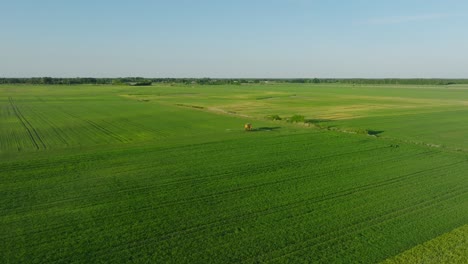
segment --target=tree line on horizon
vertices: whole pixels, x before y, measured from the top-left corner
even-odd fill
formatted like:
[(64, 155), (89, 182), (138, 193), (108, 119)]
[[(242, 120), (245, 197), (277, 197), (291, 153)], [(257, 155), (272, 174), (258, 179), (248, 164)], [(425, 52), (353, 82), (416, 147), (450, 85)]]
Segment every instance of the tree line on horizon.
[(236, 85), (254, 83), (254, 84), (263, 83), (334, 83), (357, 84), (403, 84), (426, 85), (440, 85), (463, 84), (468, 84), (468, 79), (430, 79), (418, 78), (410, 79), (388, 78), (377, 79), (357, 78), (348, 78), (344, 79), (338, 78), (265, 78), (155, 78), (133, 77), (111, 78), (94, 78), (90, 77), (64, 78), (42, 77), (32, 77), (30, 78), (0, 78), (0, 84), (18, 84), (47, 85), (75, 85), (79, 84), (110, 85), (124, 85), (143, 86), (150, 85), (154, 83), (167, 83), (192, 85), (196, 84), (201, 85), (222, 85), (231, 84)]

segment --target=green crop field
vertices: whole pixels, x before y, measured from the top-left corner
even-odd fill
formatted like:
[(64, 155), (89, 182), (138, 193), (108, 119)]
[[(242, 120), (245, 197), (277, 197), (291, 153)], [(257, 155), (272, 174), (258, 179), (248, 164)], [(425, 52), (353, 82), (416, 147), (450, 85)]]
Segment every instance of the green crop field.
[[(452, 262), (467, 259), (466, 243), (468, 214), (468, 85), (423, 85), (281, 84), (266, 83), (241, 85), (204, 85), (160, 84), (151, 86), (59, 85), (1, 85), (0, 93), (0, 263), (233, 263), (374, 263), (383, 261), (402, 263), (431, 258), (431, 247), (444, 252), (441, 261)], [(253, 123), (253, 131), (244, 131), (244, 123)], [(300, 122), (287, 121), (294, 115), (303, 116)]]

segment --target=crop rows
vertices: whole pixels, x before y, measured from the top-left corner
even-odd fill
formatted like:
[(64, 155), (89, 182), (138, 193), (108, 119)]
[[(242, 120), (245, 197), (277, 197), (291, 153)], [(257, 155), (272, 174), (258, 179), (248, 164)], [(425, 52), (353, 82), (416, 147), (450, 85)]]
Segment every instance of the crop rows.
[[(164, 263), (256, 263), (263, 262), (286, 263), (376, 263), (467, 223), (468, 185), (466, 174), (468, 163), (464, 152), (408, 143), (403, 136), (395, 140), (386, 138), (387, 130), (377, 137), (354, 135), (305, 127), (280, 121), (253, 120), (176, 105), (222, 107), (264, 115), (302, 109), (309, 111), (316, 106), (323, 108), (340, 101), (337, 91), (343, 94), (342, 103), (349, 109), (361, 109), (351, 101), (353, 90), (304, 87), (289, 91), (283, 87), (269, 86), (273, 94), (261, 86), (252, 91), (242, 86), (232, 90), (222, 87), (158, 87), (81, 87), (46, 87), (36, 94), (33, 88), (5, 89), (0, 100), (0, 243), (2, 263), (139, 262)], [(328, 123), (342, 125), (365, 124), (365, 120), (355, 119)], [(390, 126), (400, 120), (395, 116), (374, 124)], [(242, 124), (253, 121), (256, 131), (244, 132)], [(430, 118), (418, 120), (416, 115), (405, 119), (426, 123)], [(258, 104), (249, 104), (249, 100), (271, 98)], [(121, 94), (145, 94), (146, 102), (137, 97)], [(274, 109), (282, 103), (290, 103), (291, 108)], [(410, 131), (412, 124), (402, 123), (402, 130)], [(438, 123), (450, 126), (455, 117)], [(427, 131), (420, 131), (421, 139), (427, 139)], [(374, 91), (358, 88), (360, 93), (364, 91), (374, 95)], [(370, 105), (372, 98), (364, 96), (363, 100)], [(393, 96), (393, 91), (382, 90)]]
[[(368, 216), (370, 222), (364, 220), (370, 205), (359, 203), (360, 197), (372, 197), (372, 193), (380, 193), (388, 189), (406, 193), (405, 186), (413, 188), (422, 181), (436, 182), (442, 172), (450, 168), (453, 175), (461, 175), (466, 168), (465, 161), (441, 158), (436, 150), (409, 149), (402, 153), (386, 144), (369, 139), (358, 149), (344, 145), (355, 146), (352, 140), (329, 142), (323, 140), (329, 137), (323, 134), (313, 134), (288, 137), (277, 136), (246, 141), (263, 147), (244, 155), (243, 142), (234, 142), (227, 152), (219, 155), (225, 145), (219, 143), (194, 145), (190, 148), (155, 150), (149, 159), (146, 151), (127, 160), (125, 152), (95, 161), (85, 161), (90, 167), (83, 172), (87, 180), (94, 188), (91, 192), (83, 193), (72, 192), (59, 201), (56, 197), (45, 203), (40, 199), (31, 206), (15, 209), (12, 204), (2, 204), (3, 212), (15, 212), (16, 218), (2, 220), (12, 226), (21, 226), (35, 218), (37, 213), (44, 214), (39, 219), (48, 218), (49, 222), (36, 222), (31, 229), (25, 229), (21, 235), (33, 238), (28, 247), (44, 250), (53, 250), (57, 243), (66, 244), (69, 239), (65, 234), (76, 228), (76, 221), (63, 214), (59, 209), (72, 207), (82, 227), (74, 231), (86, 236), (112, 230), (114, 238), (94, 251), (94, 258), (111, 259), (128, 250), (145, 259), (149, 247), (164, 252), (178, 244), (180, 249), (207, 237), (216, 237), (225, 230), (235, 229), (239, 226), (255, 227), (255, 223), (264, 221), (282, 223), (286, 218), (290, 227), (315, 219), (316, 211), (330, 210), (346, 200), (355, 202), (357, 222), (344, 229), (331, 226), (328, 232), (305, 243), (314, 247), (350, 236), (355, 232), (364, 232), (366, 224), (385, 225), (384, 219), (397, 217), (399, 212), (411, 212), (408, 208), (426, 210), (425, 204), (413, 202), (409, 208), (395, 207), (390, 198), (379, 198), (380, 203), (392, 204), (395, 209)], [(251, 261), (273, 259), (303, 252), (289, 242), (289, 246), (253, 257)], [(67, 190), (83, 184), (82, 179), (72, 176), (80, 174), (65, 170), (57, 174), (64, 179), (56, 189)], [(220, 252), (238, 242), (230, 240), (221, 242), (215, 239), (207, 242), (215, 252)], [(47, 180), (56, 176), (44, 174), (42, 182), (33, 183), (51, 194), (57, 192), (48, 187)], [(177, 170), (178, 162), (169, 162), (178, 154), (179, 160), (188, 162), (191, 174), (187, 169)], [(356, 180), (330, 185), (327, 178), (345, 179), (345, 175)], [(277, 191), (278, 197), (266, 202), (265, 197), (276, 190), (294, 190), (294, 193)], [(297, 149), (309, 149), (310, 145), (315, 150), (308, 152), (310, 157), (294, 154)], [(255, 236), (240, 239), (249, 244), (263, 237), (254, 231)], [(20, 187), (13, 196), (20, 200), (29, 200)], [(48, 261), (65, 261), (69, 254), (51, 256)], [(146, 228), (137, 224), (132, 232), (128, 228), (130, 223), (138, 218)], [(213, 159), (224, 166), (214, 166), (204, 163), (204, 159)], [(371, 176), (378, 167), (389, 171), (380, 176)], [(403, 169), (398, 163), (411, 158), (416, 165), (407, 164)], [(213, 203), (213, 211), (205, 209), (197, 209), (192, 206), (205, 206)], [(2, 240), (16, 240), (17, 236), (3, 234)], [(187, 220), (185, 216), (194, 214), (198, 210), (200, 216)], [(422, 171), (417, 163), (432, 164)], [(121, 159), (128, 162), (115, 167), (114, 162)], [(12, 244), (9, 249), (16, 251), (21, 244)], [(26, 167), (29, 175), (35, 175), (34, 168)], [(465, 195), (453, 189), (454, 198)], [(169, 260), (162, 256), (151, 255), (158, 260)], [(235, 259), (241, 256), (231, 252), (230, 258)], [(119, 185), (113, 185), (111, 178), (117, 178)], [(54, 237), (53, 241), (40, 239), (42, 237)], [(193, 251), (194, 260), (202, 256)], [(446, 194), (440, 194), (431, 200), (435, 205), (435, 199)], [(257, 159), (252, 159), (261, 153), (265, 155)], [(128, 165), (133, 165), (134, 169), (124, 169)], [(406, 213), (398, 217), (413, 217)], [(78, 166), (79, 160), (70, 159)], [(316, 194), (307, 192), (308, 187), (312, 190)], [(275, 155), (278, 162), (271, 162)], [(15, 170), (20, 172), (20, 164)], [(350, 233), (341, 233), (349, 229)]]
[[(114, 143), (127, 143), (136, 140), (146, 140), (152, 138), (164, 138), (170, 134), (164, 124), (164, 120), (150, 122), (153, 127), (143, 124), (150, 121), (144, 119), (134, 120), (127, 118), (116, 118), (105, 115), (102, 108), (90, 109), (67, 108), (67, 104), (61, 104), (54, 101), (36, 100), (31, 99), (26, 102), (20, 103), (12, 97), (8, 97), (8, 105), (3, 104), (1, 121), (6, 122), (9, 115), (15, 115), (17, 126), (13, 120), (4, 124), (0, 131), (2, 138), (0, 146), (2, 152), (14, 150), (20, 151), (37, 150), (44, 150), (48, 148), (65, 148), (71, 146), (96, 145)], [(158, 123), (159, 127), (153, 126)]]
[(15, 103), (13, 99), (9, 96), (9, 102), (14, 113), (26, 131), (29, 137), (29, 138), (35, 147), (35, 148), (39, 150), (41, 148), (45, 149), (47, 148), (45, 144), (35, 127), (33, 127), (29, 121), (28, 121)]

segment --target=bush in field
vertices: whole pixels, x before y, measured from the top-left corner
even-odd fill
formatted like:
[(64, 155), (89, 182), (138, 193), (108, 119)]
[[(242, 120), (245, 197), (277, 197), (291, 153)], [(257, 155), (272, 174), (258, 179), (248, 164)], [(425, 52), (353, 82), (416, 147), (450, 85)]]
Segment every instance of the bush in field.
[(366, 129), (355, 129), (354, 131), (358, 134), (364, 134), (373, 136), (377, 136), (382, 133), (385, 132), (380, 130)]
[(268, 117), (267, 115), (267, 119), (274, 120), (282, 120), (282, 118), (278, 115), (269, 115)]
[(287, 120), (290, 122), (298, 123), (300, 122), (304, 122), (305, 120), (305, 116), (301, 115), (294, 115)]

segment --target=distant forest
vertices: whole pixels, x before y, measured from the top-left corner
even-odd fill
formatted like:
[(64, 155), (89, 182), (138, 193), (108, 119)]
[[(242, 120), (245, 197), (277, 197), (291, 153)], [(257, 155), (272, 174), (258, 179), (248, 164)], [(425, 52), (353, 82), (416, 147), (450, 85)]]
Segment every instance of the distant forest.
[(0, 78), (0, 84), (30, 84), (65, 85), (88, 84), (97, 84), (128, 85), (141, 86), (150, 85), (154, 83), (172, 83), (192, 85), (192, 84), (209, 85), (239, 84), (260, 83), (336, 83), (359, 84), (403, 84), (426, 85), (440, 85), (463, 84), (468, 84), (468, 79), (399, 79), (395, 78), (381, 79), (349, 78), (351, 79), (327, 78), (297, 78), (285, 79), (263, 78), (236, 78), (232, 79), (226, 78), (151, 78), (135, 77), (113, 78), (63, 78), (41, 77), (35, 77), (31, 78)]

